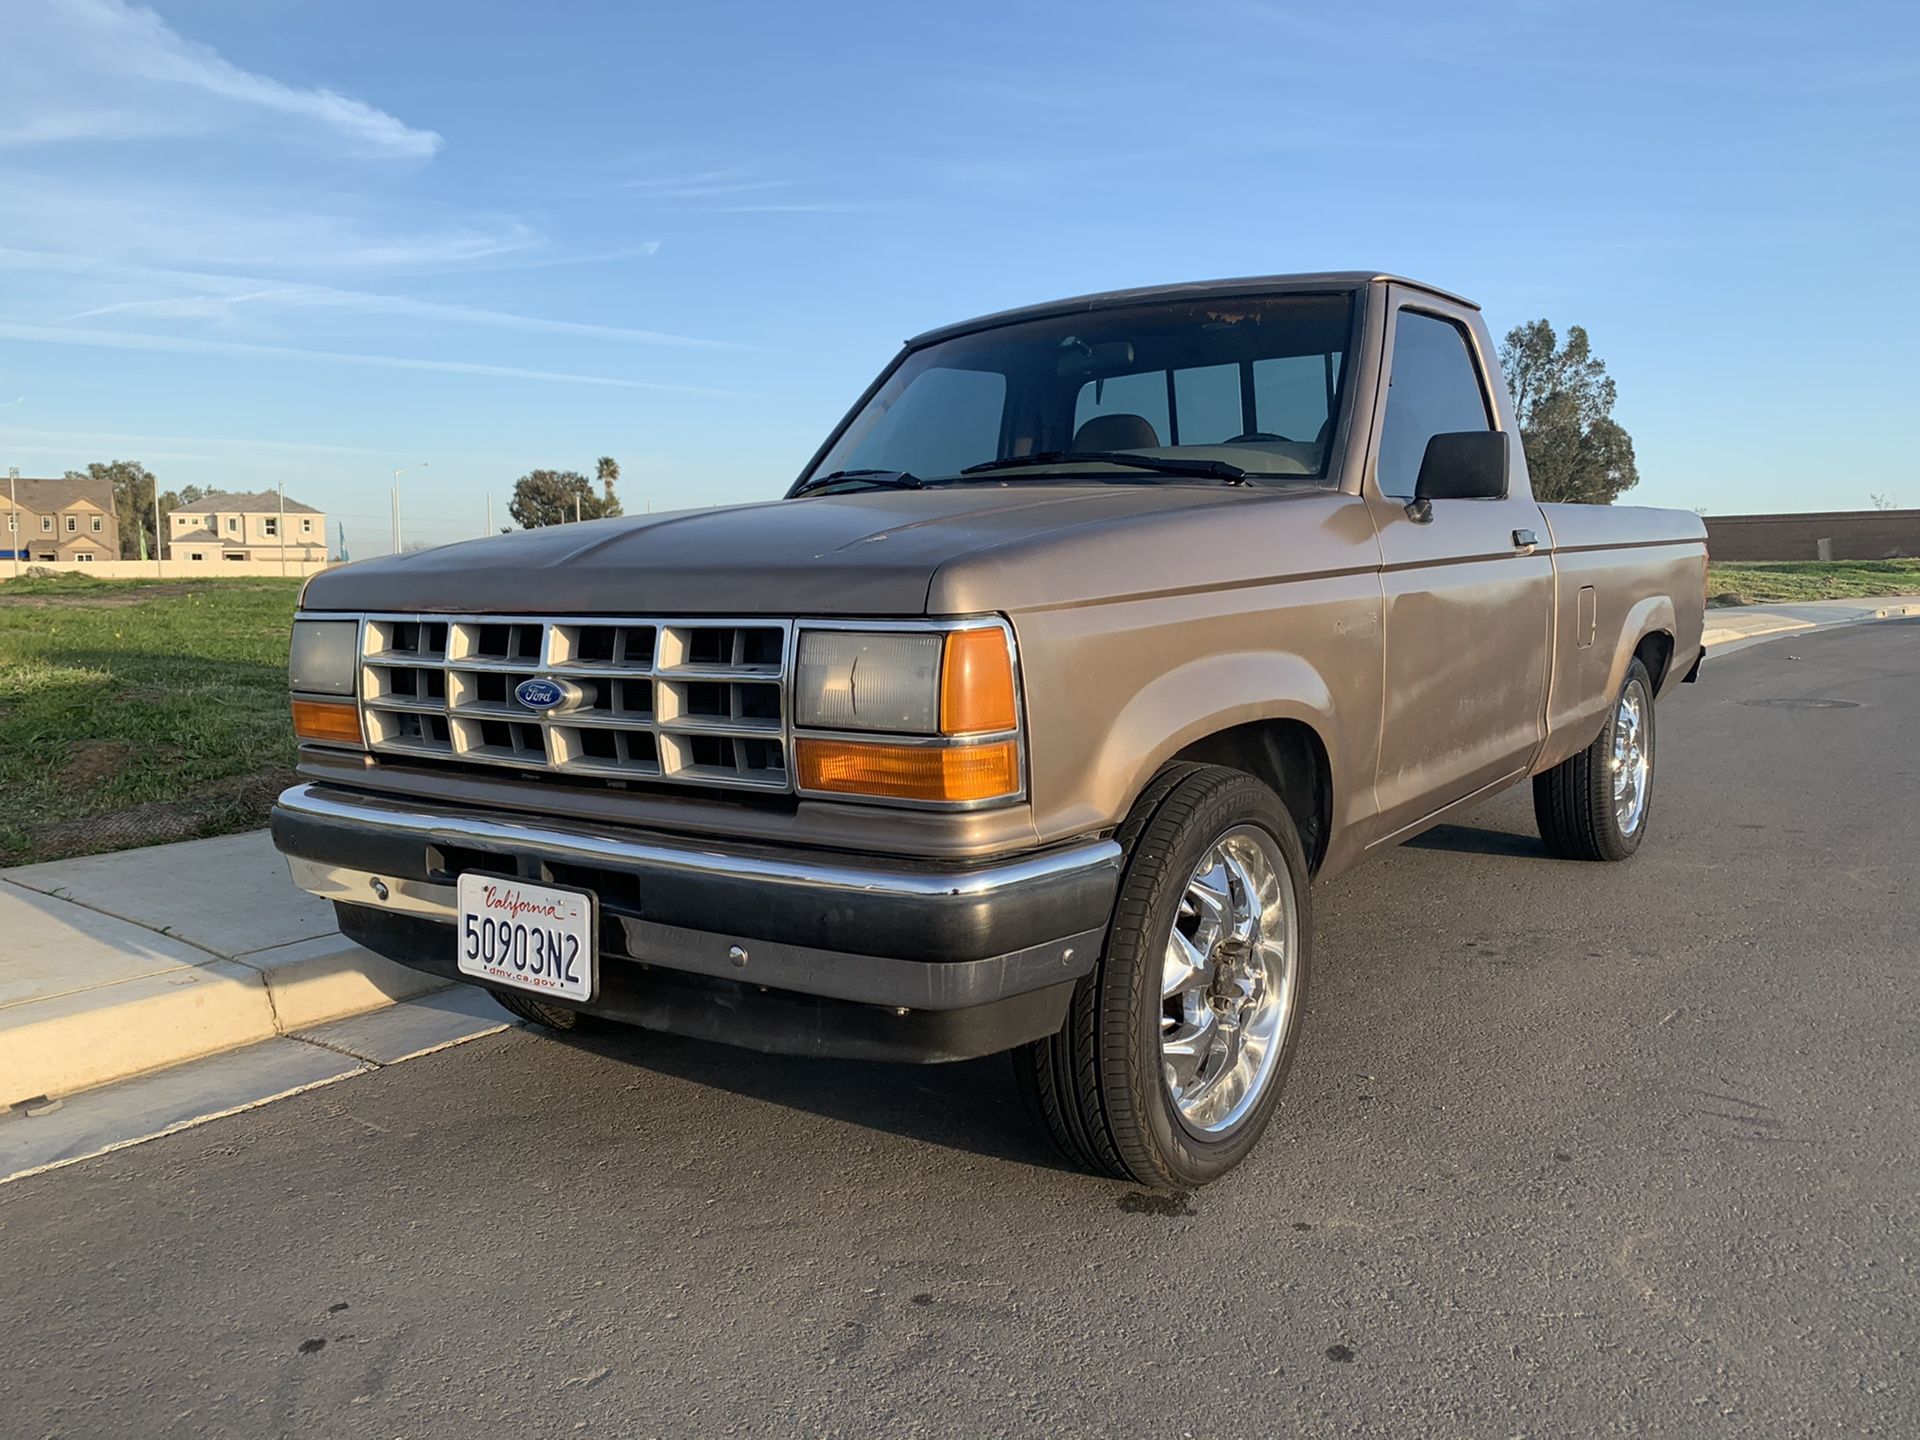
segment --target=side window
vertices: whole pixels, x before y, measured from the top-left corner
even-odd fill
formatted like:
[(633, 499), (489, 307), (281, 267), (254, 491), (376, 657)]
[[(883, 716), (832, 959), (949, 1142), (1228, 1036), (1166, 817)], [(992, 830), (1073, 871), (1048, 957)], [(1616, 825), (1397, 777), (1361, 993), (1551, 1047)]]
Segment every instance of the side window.
[(931, 367), (914, 378), (840, 468), (902, 470), (928, 477), (955, 474), (967, 466), (994, 459), (998, 453), (1007, 387), (1006, 377), (1000, 372)]
[(1435, 434), (1492, 429), (1485, 399), (1464, 333), (1450, 321), (1403, 309), (1396, 323), (1390, 384), (1376, 471), (1381, 494), (1410, 500), (1429, 439)]
[[(1075, 437), (1088, 421), (1099, 416), (1122, 414), (1142, 417), (1152, 427), (1158, 444), (1164, 446), (1171, 443), (1165, 371), (1157, 370), (1086, 382), (1081, 388), (1076, 399), (1074, 418)], [(1147, 448), (1137, 444), (1120, 448)], [(1076, 437), (1075, 448), (1081, 448)]]

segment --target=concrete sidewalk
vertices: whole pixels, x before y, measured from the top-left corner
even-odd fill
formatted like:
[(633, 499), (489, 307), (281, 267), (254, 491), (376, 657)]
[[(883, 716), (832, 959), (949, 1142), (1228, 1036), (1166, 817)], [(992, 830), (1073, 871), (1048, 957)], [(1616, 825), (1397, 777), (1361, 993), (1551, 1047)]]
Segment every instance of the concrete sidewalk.
[(266, 832), (256, 832), (0, 871), (0, 1108), (56, 1098), (278, 1036), (301, 1038), (325, 1026), (440, 987), (440, 981), (369, 953), (338, 934), (331, 906), (294, 887)]
[(1875, 620), (1920, 615), (1920, 596), (1897, 596), (1805, 602), (1774, 602), (1745, 606), (1713, 607), (1707, 611), (1703, 643), (1712, 651), (1723, 653), (1730, 647), (1739, 647), (1756, 640), (1790, 632), (1821, 629)]

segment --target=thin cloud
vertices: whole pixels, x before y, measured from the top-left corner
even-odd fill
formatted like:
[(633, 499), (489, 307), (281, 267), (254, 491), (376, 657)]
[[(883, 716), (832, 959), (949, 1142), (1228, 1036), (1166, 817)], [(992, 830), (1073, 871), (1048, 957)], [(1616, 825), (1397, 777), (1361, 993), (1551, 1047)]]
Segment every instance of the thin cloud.
[(787, 203), (749, 204), (709, 207), (710, 213), (731, 214), (815, 214), (842, 213), (869, 210), (875, 208), (870, 202), (843, 202), (821, 201)]
[[(0, 440), (12, 445), (17, 441), (65, 442), (65, 449), (75, 445), (118, 446), (186, 445), (328, 455), (387, 457), (412, 453), (404, 450), (384, 449), (326, 443), (217, 436), (185, 436), (140, 433), (0, 427)], [(50, 445), (42, 444), (40, 449), (51, 449)]]
[[(13, 126), (0, 140), (14, 145), (117, 138), (190, 128), (217, 128), (215, 117), (181, 117), (175, 113), (181, 91), (197, 100), (289, 117), (329, 132), (358, 153), (409, 159), (429, 159), (443, 146), (442, 138), (432, 131), (410, 126), (383, 110), (330, 89), (297, 87), (238, 67), (209, 46), (181, 36), (151, 9), (117, 0), (45, 0), (39, 20), (14, 18), (19, 30), (37, 29), (24, 47), (30, 64), (34, 55), (50, 55), (61, 70), (81, 72), (92, 84), (112, 88), (118, 100), (149, 98), (155, 103), (137, 110), (49, 102), (43, 93), (31, 123)], [(140, 81), (156, 88), (145, 97), (139, 95)]]
[[(675, 348), (738, 350), (748, 347), (732, 342), (630, 327), (553, 319), (386, 294), (345, 290), (313, 285), (288, 285), (230, 291), (226, 293), (162, 297), (119, 302), (80, 311), (55, 323), (72, 324), (111, 315), (142, 314), (152, 318), (230, 320), (243, 308), (290, 310), (345, 310), (529, 332), (592, 338)], [(225, 277), (198, 276), (189, 278), (204, 283)], [(232, 276), (238, 284), (250, 283)]]
[(713, 396), (736, 396), (734, 391), (627, 378), (431, 359), (309, 349), (183, 337), (0, 323), (0, 339), (108, 349), (216, 355), (230, 357), (305, 361), (315, 363), (433, 372)]

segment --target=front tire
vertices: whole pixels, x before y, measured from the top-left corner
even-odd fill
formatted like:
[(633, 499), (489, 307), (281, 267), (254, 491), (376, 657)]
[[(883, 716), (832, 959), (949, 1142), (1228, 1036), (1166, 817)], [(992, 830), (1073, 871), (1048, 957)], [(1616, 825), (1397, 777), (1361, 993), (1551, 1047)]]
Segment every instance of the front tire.
[(1060, 1034), (1015, 1051), (1016, 1072), (1030, 1109), (1071, 1160), (1096, 1171), (1162, 1188), (1191, 1189), (1223, 1176), (1249, 1154), (1272, 1117), (1294, 1056), (1305, 999), (1311, 936), (1307, 861), (1293, 820), (1275, 792), (1252, 776), (1219, 766), (1177, 765), (1161, 773), (1142, 795), (1119, 838), (1128, 855), (1101, 963), (1079, 986)]
[(1649, 820), (1655, 752), (1653, 681), (1647, 667), (1636, 657), (1630, 664), (1608, 722), (1588, 748), (1533, 779), (1535, 811), (1539, 831), (1548, 851), (1559, 858), (1599, 861), (1624, 861), (1638, 850)]
[(499, 1005), (520, 1019), (543, 1028), (563, 1033), (580, 1033), (592, 1028), (593, 1018), (581, 1012), (546, 1002), (527, 994), (490, 987), (488, 992)]

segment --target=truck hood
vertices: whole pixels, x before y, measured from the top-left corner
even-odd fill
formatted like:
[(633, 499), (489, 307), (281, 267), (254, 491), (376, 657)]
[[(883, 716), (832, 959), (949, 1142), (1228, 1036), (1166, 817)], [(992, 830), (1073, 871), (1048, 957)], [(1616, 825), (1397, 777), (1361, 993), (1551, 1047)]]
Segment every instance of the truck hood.
[(572, 613), (911, 616), (925, 613), (933, 578), (943, 565), (968, 555), (1090, 527), (1230, 503), (1245, 492), (1229, 487), (1150, 484), (1071, 485), (1011, 483), (966, 485), (917, 491), (873, 491), (554, 526), (341, 566), (311, 578), (302, 601), (308, 610), (482, 613)]

